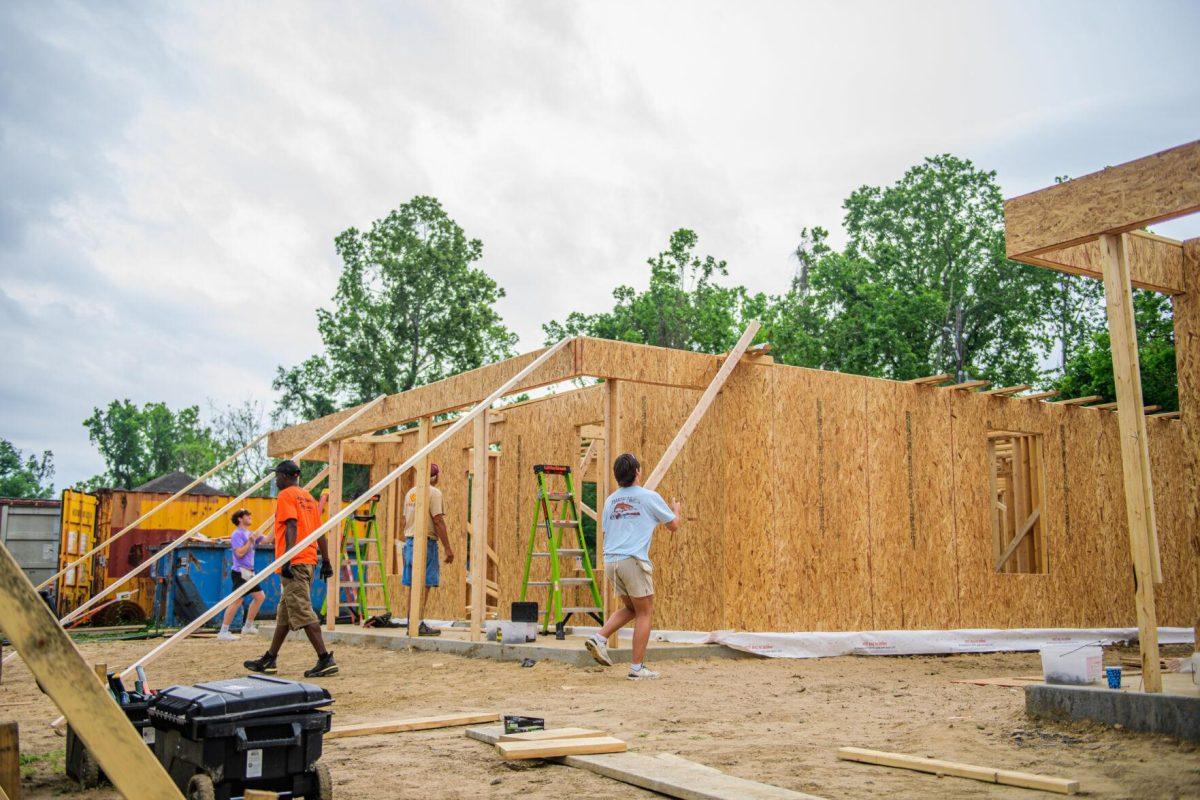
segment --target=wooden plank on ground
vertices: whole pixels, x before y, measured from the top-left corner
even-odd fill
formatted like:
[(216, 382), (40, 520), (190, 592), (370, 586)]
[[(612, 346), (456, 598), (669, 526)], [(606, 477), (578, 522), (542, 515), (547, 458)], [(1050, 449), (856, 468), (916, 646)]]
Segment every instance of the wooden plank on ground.
[[(816, 796), (725, 774), (706, 766), (693, 763), (678, 763), (687, 761), (677, 757), (672, 760), (635, 753), (623, 753), (579, 756), (575, 755), (553, 760), (564, 765), (590, 771), (618, 781), (683, 800), (822, 800)], [(485, 728), (468, 728), (466, 734), (469, 738), (495, 745), (501, 734), (501, 727), (494, 726)]]
[(508, 734), (501, 735), (498, 741), (504, 742), (511, 741), (531, 741), (560, 740), (576, 738), (592, 738), (606, 736), (606, 732), (594, 729), (575, 727), (564, 727), (564, 728), (530, 731), (522, 733)]
[(504, 759), (509, 760), (542, 759), (560, 757), (571, 755), (589, 755), (625, 752), (628, 747), (625, 741), (610, 736), (523, 742), (497, 742), (496, 748)]
[(477, 713), (461, 713), (379, 722), (358, 724), (335, 727), (323, 736), (325, 740), (351, 737), (412, 731), (469, 725), (499, 721), (500, 714), (493, 712), (479, 712)]
[(854, 747), (840, 747), (837, 752), (838, 759), (925, 772), (941, 776), (947, 775), (987, 782), (1072, 795), (1079, 790), (1079, 781), (995, 768)]
[(182, 800), (182, 796), (163, 767), (149, 750), (112, 696), (101, 686), (78, 650), (6, 547), (0, 545), (0, 613), (5, 633), (43, 689), (58, 706), (106, 774), (125, 797), (152, 800)]

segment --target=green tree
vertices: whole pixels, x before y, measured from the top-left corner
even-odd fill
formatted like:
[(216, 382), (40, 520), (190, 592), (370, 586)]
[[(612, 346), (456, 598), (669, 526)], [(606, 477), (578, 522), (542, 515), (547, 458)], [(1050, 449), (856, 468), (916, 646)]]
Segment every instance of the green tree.
[(807, 259), (789, 292), (772, 302), (770, 340), (791, 343), (775, 351), (782, 361), (842, 371), (902, 379), (945, 371), (961, 378), (985, 377), (1001, 383), (1034, 382), (1039, 376), (1039, 362), (1051, 343), (1045, 325), (1055, 279), (1049, 272), (1007, 260), (1004, 253), (1002, 197), (993, 172), (980, 171), (968, 160), (943, 155), (926, 159), (889, 187), (859, 187), (844, 202), (847, 245), (843, 253), (826, 247), (823, 232), (816, 228), (797, 250)]
[(201, 422), (198, 406), (190, 406), (173, 413), (164, 403), (146, 403), (140, 408), (126, 399), (113, 401), (104, 409), (94, 408), (93, 413), (83, 423), (105, 463), (105, 472), (85, 484), (90, 488), (105, 487), (130, 489), (170, 471), (180, 470), (192, 475), (202, 474), (231, 452), (214, 435), (212, 429)]
[(307, 419), (329, 413), (338, 407), (363, 402), (379, 394), (400, 392), (511, 355), (517, 339), (502, 323), (494, 305), (505, 293), (483, 270), (472, 265), (482, 257), (482, 242), (468, 237), (434, 197), (418, 196), (373, 223), (368, 232), (350, 228), (336, 236), (335, 247), (344, 264), (330, 309), (318, 309), (318, 328), (325, 351), (289, 369), (279, 367), (272, 386), (281, 393), (276, 417)]
[(649, 288), (641, 292), (628, 285), (618, 286), (613, 293), (615, 304), (611, 311), (589, 314), (572, 312), (562, 321), (552, 321), (542, 326), (549, 344), (569, 336), (582, 335), (711, 353), (726, 351), (736, 342), (746, 321), (761, 314), (767, 304), (763, 295), (751, 295), (741, 286), (725, 287), (717, 279), (728, 275), (726, 262), (709, 255), (701, 257), (695, 253), (699, 238), (692, 230), (680, 229), (671, 234), (668, 249), (647, 260), (650, 271)]
[[(1178, 410), (1177, 385), (1173, 316), (1170, 298), (1152, 291), (1134, 290), (1134, 313), (1138, 336), (1139, 363), (1144, 403), (1161, 406), (1164, 411)], [(1088, 341), (1077, 350), (1066, 363), (1063, 374), (1055, 384), (1064, 397), (1100, 396), (1110, 401), (1117, 398), (1112, 366), (1110, 340), (1106, 328), (1093, 333)]]
[(54, 474), (53, 457), (51, 451), (44, 451), (39, 459), (36, 455), (31, 454), (27, 457), (8, 440), (0, 438), (0, 497), (45, 499), (51, 497), (54, 492), (52, 482)]

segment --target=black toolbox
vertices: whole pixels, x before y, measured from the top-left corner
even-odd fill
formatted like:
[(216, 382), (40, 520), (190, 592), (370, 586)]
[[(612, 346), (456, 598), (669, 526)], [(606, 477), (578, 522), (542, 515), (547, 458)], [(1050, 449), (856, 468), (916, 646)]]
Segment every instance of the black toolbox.
[(328, 768), (317, 763), (322, 753), (323, 734), (330, 729), (331, 712), (323, 708), (333, 703), (328, 691), (319, 686), (260, 675), (251, 675), (241, 678), (171, 687), (156, 694), (148, 713), (155, 732), (155, 753), (178, 787), (192, 800), (226, 800), (243, 795), (246, 789), (261, 789), (314, 800), (328, 800), (333, 796)]

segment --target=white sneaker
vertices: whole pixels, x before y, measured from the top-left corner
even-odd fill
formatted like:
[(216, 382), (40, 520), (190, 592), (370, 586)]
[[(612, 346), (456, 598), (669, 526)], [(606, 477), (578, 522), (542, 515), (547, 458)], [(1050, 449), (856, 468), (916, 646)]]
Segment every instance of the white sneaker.
[(651, 670), (644, 667), (639, 670), (635, 670), (631, 669), (627, 677), (630, 680), (652, 680), (660, 678), (660, 673)]
[(220, 641), (238, 641), (238, 636), (229, 631), (221, 631), (217, 634), (216, 639)]
[(243, 626), (242, 631), (243, 634), (256, 635), (258, 634), (258, 629), (256, 625), (249, 625)]
[(608, 653), (606, 642), (598, 642), (593, 638), (589, 637), (585, 642), (585, 646), (588, 651), (597, 662), (606, 666), (613, 666), (614, 663)]

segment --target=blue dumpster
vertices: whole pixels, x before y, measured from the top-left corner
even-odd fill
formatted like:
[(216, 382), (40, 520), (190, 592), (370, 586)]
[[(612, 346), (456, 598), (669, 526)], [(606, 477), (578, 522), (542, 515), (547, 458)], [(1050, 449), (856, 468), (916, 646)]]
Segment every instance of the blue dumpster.
[[(231, 578), (232, 554), (228, 541), (188, 542), (153, 564), (151, 573), (155, 588), (153, 616), (161, 624), (172, 627), (190, 622), (233, 591)], [(266, 600), (257, 615), (258, 619), (274, 619), (280, 596), (281, 586), (279, 575), (271, 574), (259, 586), (266, 594)], [(262, 572), (275, 558), (273, 545), (259, 545), (255, 552), (255, 569)], [(326, 592), (325, 582), (318, 578), (314, 582), (312, 596), (314, 608), (319, 610), (324, 601)], [(250, 600), (248, 595), (234, 620), (233, 627), (240, 627)], [(217, 615), (206, 625), (219, 628), (222, 615)]]

